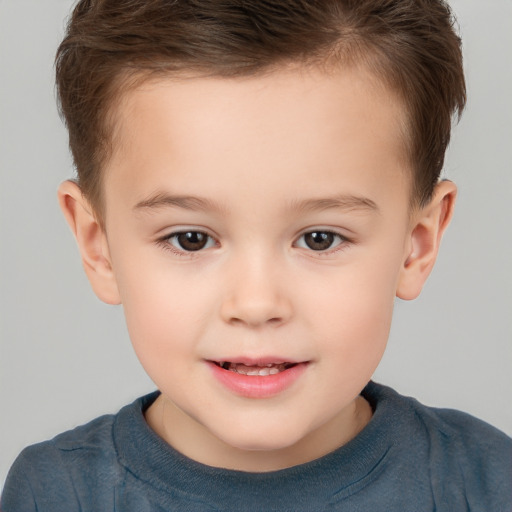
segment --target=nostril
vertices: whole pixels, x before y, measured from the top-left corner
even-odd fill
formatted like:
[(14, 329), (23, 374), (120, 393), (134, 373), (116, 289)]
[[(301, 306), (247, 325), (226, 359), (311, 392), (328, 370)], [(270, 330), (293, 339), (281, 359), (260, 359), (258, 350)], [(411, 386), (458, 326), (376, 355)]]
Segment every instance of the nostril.
[(277, 326), (283, 322), (283, 319), (279, 317), (274, 317), (267, 319), (263, 317), (246, 317), (244, 318), (233, 318), (234, 323), (238, 323), (246, 325), (250, 327), (257, 327), (267, 325)]
[(265, 325), (270, 325), (276, 327), (281, 324), (286, 322), (292, 315), (292, 303), (286, 295), (274, 292), (276, 291), (271, 292), (267, 289), (263, 290), (254, 290), (253, 291), (236, 289), (229, 298), (222, 302), (220, 313), (223, 320), (233, 326), (242, 325), (248, 326), (253, 328)]

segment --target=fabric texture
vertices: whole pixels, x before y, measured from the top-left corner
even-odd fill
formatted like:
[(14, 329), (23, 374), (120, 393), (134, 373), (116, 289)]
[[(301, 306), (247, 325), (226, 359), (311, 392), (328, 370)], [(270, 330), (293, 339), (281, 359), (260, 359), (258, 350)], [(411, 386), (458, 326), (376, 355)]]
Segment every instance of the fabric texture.
[(158, 392), (142, 397), (115, 415), (104, 416), (46, 442), (26, 448), (18, 457), (8, 475), (1, 501), (1, 512), (76, 512), (251, 511), (260, 511), (443, 512), (512, 512), (512, 439), (484, 422), (458, 411), (429, 408), (384, 386), (370, 382), (362, 393), (374, 410), (373, 418), (357, 437), (339, 449), (317, 460), (287, 469), (265, 473), (250, 473), (209, 467), (189, 459), (177, 452), (154, 433), (145, 421), (143, 412), (158, 397)]

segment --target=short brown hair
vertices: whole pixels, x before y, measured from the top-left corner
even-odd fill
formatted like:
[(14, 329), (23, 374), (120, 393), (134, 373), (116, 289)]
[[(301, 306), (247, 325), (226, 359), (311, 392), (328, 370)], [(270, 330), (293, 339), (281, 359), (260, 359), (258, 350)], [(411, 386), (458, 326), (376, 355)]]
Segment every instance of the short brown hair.
[(121, 92), (142, 79), (185, 71), (220, 77), (250, 76), (289, 63), (325, 63), (338, 60), (364, 63), (385, 84), (395, 90), (403, 101), (408, 115), (407, 138), (407, 155), (413, 167), (413, 201), (421, 205), (428, 201), (442, 169), (445, 151), (450, 138), (452, 115), (462, 113), (466, 98), (460, 39), (454, 29), (454, 19), (448, 5), (441, 0), (80, 0), (72, 12), (65, 37), (58, 50), (56, 58), (57, 86), (61, 111), (69, 131), (69, 140), (82, 192), (89, 199), (100, 218), (102, 213), (101, 172), (111, 153), (113, 126), (111, 112)]

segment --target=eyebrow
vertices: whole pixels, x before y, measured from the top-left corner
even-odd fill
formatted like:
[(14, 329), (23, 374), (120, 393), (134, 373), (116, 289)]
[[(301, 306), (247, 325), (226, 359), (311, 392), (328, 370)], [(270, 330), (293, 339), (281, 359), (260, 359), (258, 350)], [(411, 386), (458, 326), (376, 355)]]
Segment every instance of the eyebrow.
[(302, 212), (312, 212), (332, 209), (351, 210), (358, 210), (376, 213), (380, 213), (379, 207), (377, 205), (374, 201), (368, 198), (360, 196), (342, 194), (336, 196), (324, 198), (301, 200), (303, 201), (293, 201), (291, 204), (291, 209)]
[[(322, 198), (291, 201), (288, 205), (292, 211), (305, 212), (309, 212), (322, 211), (331, 209), (352, 210), (359, 210), (369, 212), (379, 213), (380, 211), (376, 203), (372, 200), (368, 198), (360, 196), (342, 194), (337, 196)], [(149, 197), (140, 201), (134, 206), (134, 210), (152, 210), (170, 207), (174, 207), (196, 211), (227, 211), (224, 207), (212, 200), (195, 196), (183, 195), (173, 195), (165, 193), (157, 193)]]
[(134, 210), (144, 210), (159, 209), (167, 207), (176, 207), (189, 210), (200, 211), (219, 211), (224, 210), (220, 205), (208, 199), (194, 196), (182, 195), (173, 195), (165, 193), (157, 193), (149, 197), (140, 201), (134, 206)]

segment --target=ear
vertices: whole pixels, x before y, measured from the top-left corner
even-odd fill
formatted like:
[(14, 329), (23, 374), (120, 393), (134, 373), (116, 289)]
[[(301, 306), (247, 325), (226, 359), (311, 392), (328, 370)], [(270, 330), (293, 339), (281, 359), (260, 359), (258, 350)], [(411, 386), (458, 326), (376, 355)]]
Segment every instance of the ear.
[(436, 260), (442, 236), (452, 217), (457, 193), (456, 185), (449, 181), (440, 181), (434, 191), (433, 197), (429, 204), (417, 211), (413, 216), (404, 261), (400, 274), (396, 293), (397, 297), (407, 300), (415, 299), (420, 293), (424, 284), (432, 269)]
[(61, 209), (76, 239), (81, 254), (83, 266), (87, 276), (96, 295), (103, 301), (109, 304), (120, 304), (120, 297), (112, 267), (106, 235), (95, 216), (90, 205), (83, 195), (78, 185), (71, 181), (64, 181), (58, 189), (58, 197)]

